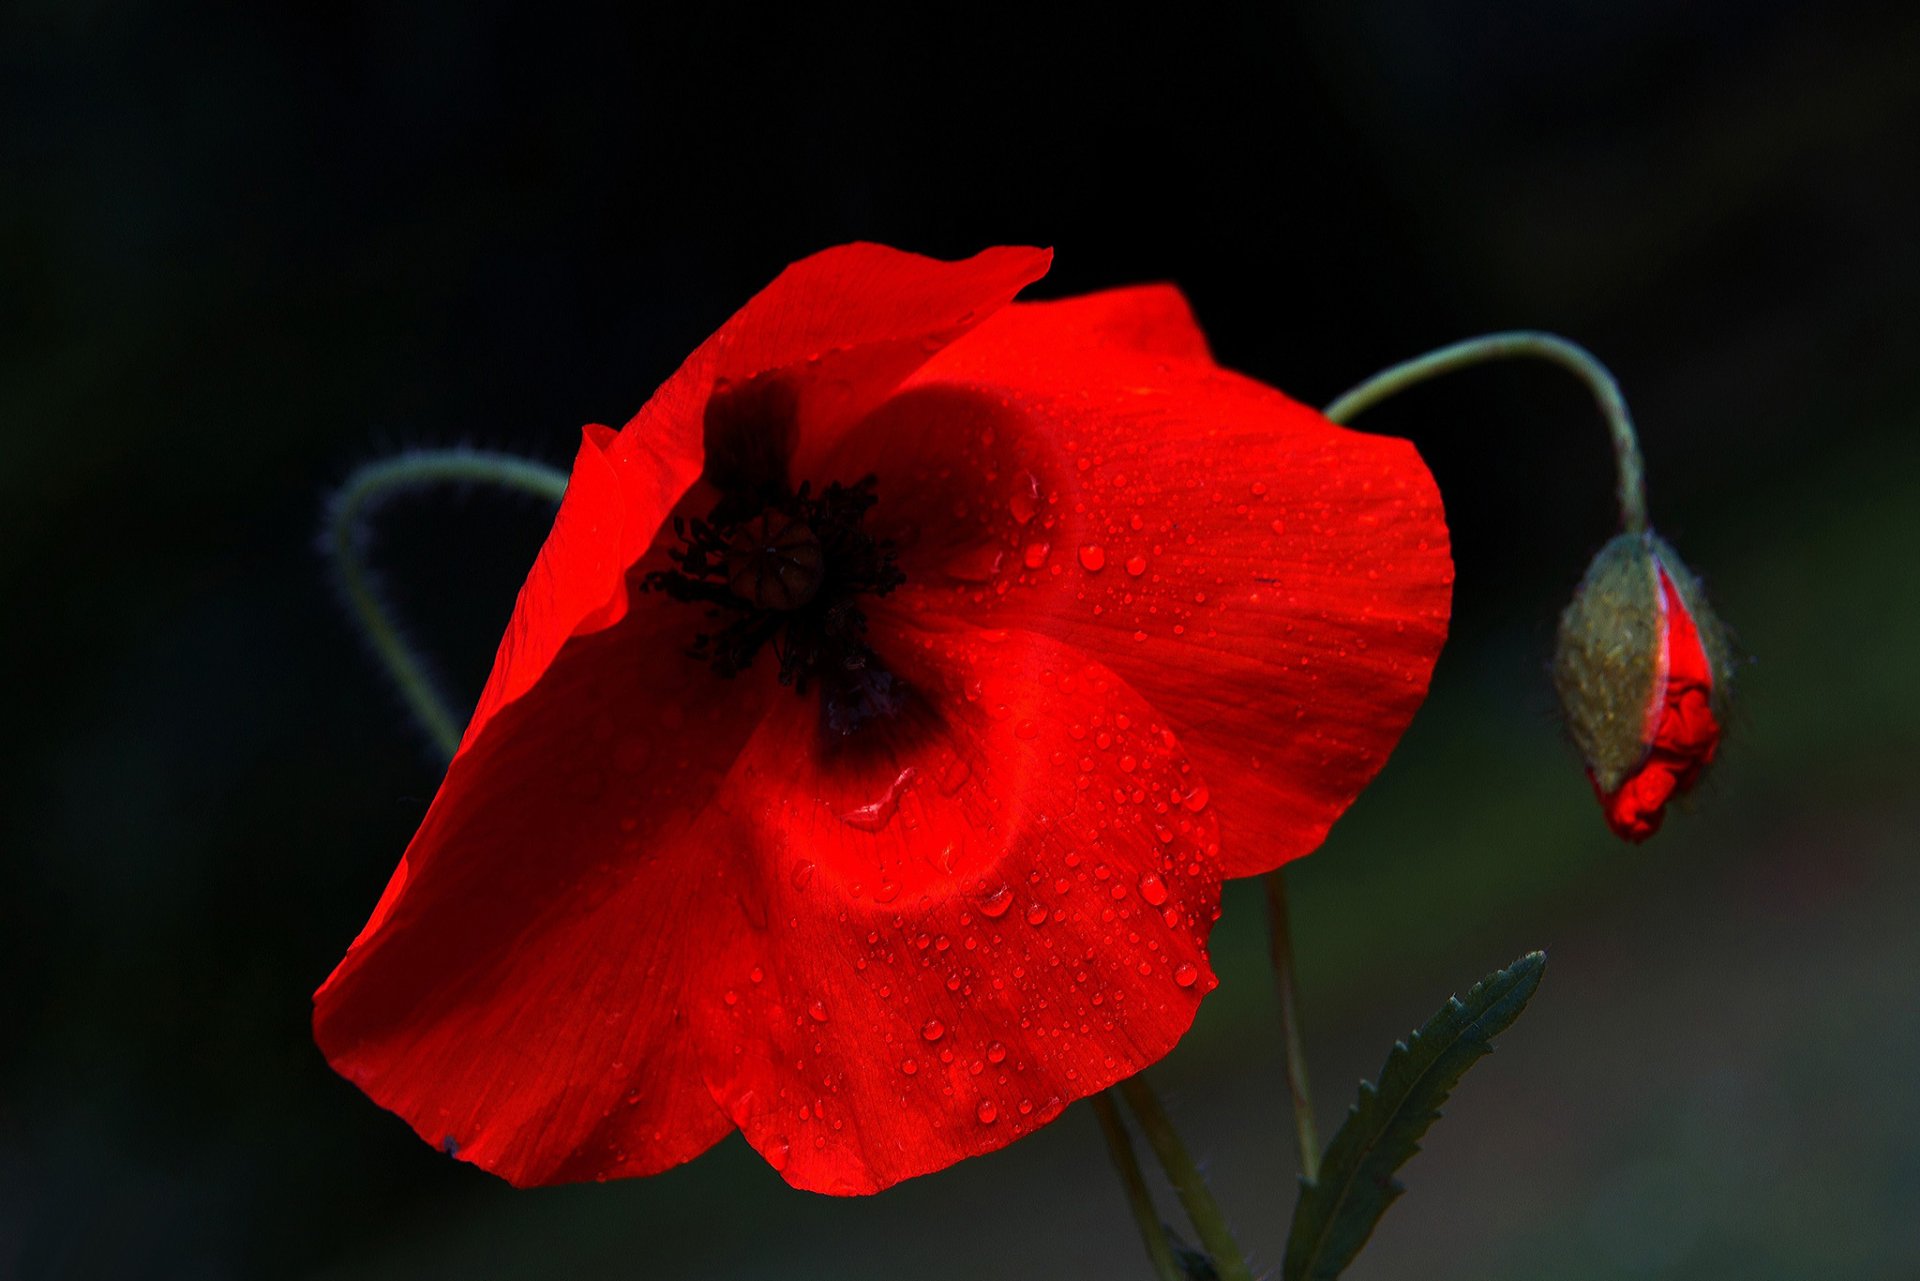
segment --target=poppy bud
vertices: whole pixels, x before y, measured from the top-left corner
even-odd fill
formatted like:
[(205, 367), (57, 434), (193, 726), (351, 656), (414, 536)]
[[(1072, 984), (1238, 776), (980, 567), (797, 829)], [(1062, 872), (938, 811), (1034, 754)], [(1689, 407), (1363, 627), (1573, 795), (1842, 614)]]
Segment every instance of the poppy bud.
[(1668, 800), (1692, 787), (1716, 753), (1726, 713), (1731, 660), (1724, 629), (1708, 607), (1700, 584), (1665, 542), (1649, 532), (1616, 536), (1597, 555), (1561, 618), (1552, 673), (1572, 735), (1583, 756), (1609, 825), (1623, 840), (1642, 842), (1659, 829)]

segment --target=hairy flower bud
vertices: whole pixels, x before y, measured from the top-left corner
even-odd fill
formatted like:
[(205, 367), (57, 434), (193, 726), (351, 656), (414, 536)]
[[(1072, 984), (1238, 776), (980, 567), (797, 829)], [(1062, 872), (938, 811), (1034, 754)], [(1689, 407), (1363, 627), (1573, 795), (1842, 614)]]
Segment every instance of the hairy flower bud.
[(1642, 842), (1659, 829), (1667, 802), (1692, 787), (1716, 753), (1726, 714), (1732, 661), (1724, 630), (1707, 604), (1699, 583), (1664, 540), (1649, 533), (1619, 535), (1597, 555), (1561, 618), (1553, 674), (1571, 734), (1584, 757), (1608, 824), (1623, 839)]

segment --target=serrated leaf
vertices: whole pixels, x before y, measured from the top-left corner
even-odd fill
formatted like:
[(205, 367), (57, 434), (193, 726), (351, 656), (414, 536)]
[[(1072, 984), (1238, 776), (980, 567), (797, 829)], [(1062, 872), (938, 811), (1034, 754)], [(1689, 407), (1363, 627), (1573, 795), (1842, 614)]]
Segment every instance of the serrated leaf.
[(1351, 1263), (1402, 1188), (1394, 1173), (1420, 1150), (1418, 1144), (1454, 1087), (1474, 1063), (1492, 1051), (1491, 1041), (1517, 1019), (1541, 981), (1546, 957), (1535, 951), (1477, 983), (1464, 999), (1452, 998), (1424, 1026), (1393, 1047), (1381, 1071), (1378, 1086), (1362, 1081), (1358, 1100), (1327, 1147), (1317, 1181), (1302, 1180), (1282, 1270), (1283, 1281), (1332, 1281)]

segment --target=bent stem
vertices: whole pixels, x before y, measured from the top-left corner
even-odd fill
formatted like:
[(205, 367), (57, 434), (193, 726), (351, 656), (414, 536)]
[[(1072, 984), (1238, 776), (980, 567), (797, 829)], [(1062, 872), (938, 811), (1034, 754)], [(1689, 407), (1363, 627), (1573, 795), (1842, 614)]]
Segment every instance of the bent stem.
[(1112, 1162), (1126, 1192), (1130, 1208), (1138, 1224), (1142, 1239), (1159, 1281), (1184, 1281), (1182, 1274), (1136, 1157), (1131, 1140), (1109, 1093), (1093, 1095), (1089, 1100), (1102, 1128)]
[(380, 594), (366, 558), (370, 517), (380, 504), (397, 493), (440, 484), (483, 484), (558, 502), (565, 493), (567, 474), (548, 465), (508, 454), (462, 448), (409, 451), (358, 467), (334, 493), (328, 505), (325, 549), (336, 574), (343, 597), (367, 642), (381, 661), (412, 716), (442, 756), (451, 759), (460, 741), (460, 723), (422, 658), (413, 651)]
[(1222, 1281), (1253, 1281), (1251, 1273), (1219, 1207), (1198, 1168), (1144, 1076), (1137, 1075), (1121, 1082), (1117, 1087), (1140, 1122), (1141, 1128), (1187, 1213), (1203, 1248), (1211, 1259)]
[(1381, 371), (1336, 399), (1322, 412), (1332, 421), (1344, 424), (1365, 410), (1417, 384), (1449, 372), (1497, 360), (1526, 358), (1546, 360), (1571, 371), (1588, 386), (1608, 427), (1616, 457), (1618, 502), (1623, 531), (1634, 534), (1645, 533), (1647, 522), (1643, 461), (1632, 420), (1615, 378), (1602, 363), (1582, 346), (1552, 334), (1535, 331), (1513, 331), (1491, 334), (1449, 345)]
[(1285, 1054), (1285, 1068), (1302, 1177), (1309, 1182), (1318, 1181), (1320, 1153), (1307, 1074), (1305, 1054), (1298, 1012), (1298, 986), (1291, 934), (1287, 894), (1283, 868), (1274, 870), (1264, 877), (1269, 918), (1270, 954), (1276, 981)]

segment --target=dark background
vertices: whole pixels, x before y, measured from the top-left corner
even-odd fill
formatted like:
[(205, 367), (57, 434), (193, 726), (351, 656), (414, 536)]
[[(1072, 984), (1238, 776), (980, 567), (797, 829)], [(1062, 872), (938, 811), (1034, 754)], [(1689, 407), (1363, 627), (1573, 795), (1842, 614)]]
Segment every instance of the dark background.
[[(401, 444), (481, 443), (566, 462), (583, 421), (622, 422), (713, 326), (795, 256), (858, 237), (951, 257), (1010, 240), (1058, 247), (1040, 297), (1161, 278), (1186, 289), (1223, 362), (1319, 403), (1383, 364), (1479, 331), (1526, 324), (1568, 333), (1614, 365), (1643, 424), (1655, 521), (1702, 573), (1749, 655), (1734, 734), (1700, 799), (1642, 849), (1609, 838), (1553, 717), (1543, 669), (1556, 610), (1611, 524), (1605, 436), (1578, 386), (1551, 368), (1461, 374), (1365, 420), (1416, 441), (1441, 482), (1457, 541), (1457, 621), (1430, 700), (1389, 769), (1293, 881), (1323, 1128), (1389, 1044), (1453, 991), (1533, 945), (1554, 951), (1536, 1007), (1459, 1094), (1354, 1278), (1905, 1277), (1920, 1274), (1920, 973), (1916, 973), (1920, 428), (1920, 18), (1910, 6), (1644, 0), (1407, 0), (1015, 11), (915, 5), (861, 15), (625, 5), (617, 18), (488, 3), (192, 7), (22, 0), (0, 28), (0, 524), (7, 801), (0, 816), (0, 1277), (1146, 1276), (1135, 1235), (1084, 1108), (1009, 1150), (856, 1202), (792, 1193), (737, 1141), (652, 1181), (519, 1193), (428, 1148), (330, 1072), (308, 1039), (308, 998), (363, 921), (436, 784), (436, 772), (332, 598), (316, 544), (323, 495), (354, 463)], [(1157, 1077), (1258, 1261), (1277, 1264), (1294, 1177), (1256, 894), (1237, 885), (1216, 939), (1223, 986)], [(391, 512), (377, 554), (418, 635), (470, 698), (549, 514), (532, 502), (449, 494)]]

